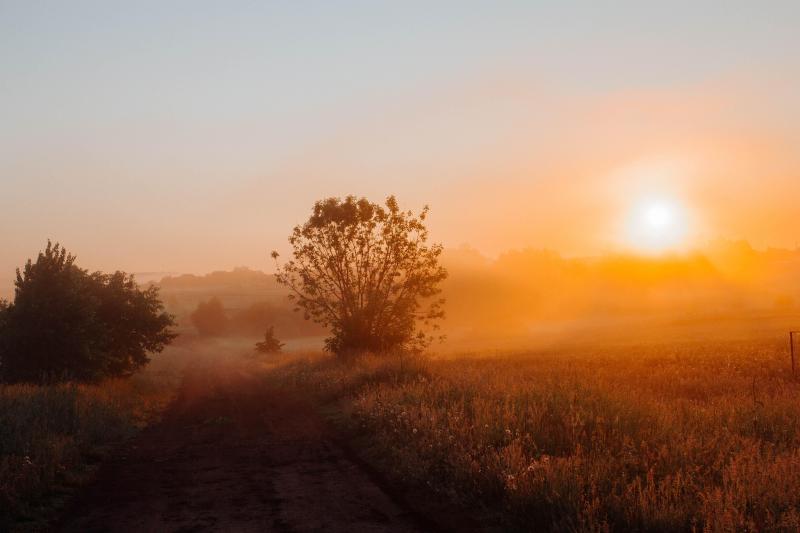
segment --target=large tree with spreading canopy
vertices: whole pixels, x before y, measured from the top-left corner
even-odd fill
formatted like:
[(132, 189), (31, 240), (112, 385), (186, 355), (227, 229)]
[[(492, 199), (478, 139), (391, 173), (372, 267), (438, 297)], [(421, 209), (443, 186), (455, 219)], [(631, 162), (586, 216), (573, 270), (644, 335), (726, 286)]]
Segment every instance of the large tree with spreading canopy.
[[(299, 310), (303, 311), (306, 317), (329, 328), (332, 334), (326, 341), (326, 348), (340, 356), (365, 351), (384, 353), (395, 350), (419, 350), (431, 343), (443, 313), (440, 284), (447, 276), (446, 270), (438, 263), (443, 247), (438, 244), (428, 244), (428, 231), (424, 223), (429, 210), (427, 206), (418, 214), (400, 209), (395, 198), (391, 195), (383, 205), (350, 196), (344, 199), (330, 198), (316, 202), (308, 221), (294, 228), (289, 240), (293, 250), (291, 260), (277, 266), (277, 280), (289, 288)], [(272, 252), (273, 258), (278, 259), (278, 252)]]

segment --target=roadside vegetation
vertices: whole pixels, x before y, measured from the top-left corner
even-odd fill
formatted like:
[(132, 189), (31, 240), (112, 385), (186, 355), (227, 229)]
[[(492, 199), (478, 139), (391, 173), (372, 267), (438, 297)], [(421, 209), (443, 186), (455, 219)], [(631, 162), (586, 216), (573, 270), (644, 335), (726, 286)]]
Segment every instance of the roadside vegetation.
[(276, 383), (315, 393), (320, 402), (336, 408), (339, 420), (373, 463), (412, 491), (422, 487), (453, 503), (479, 510), (485, 521), (507, 528), (540, 531), (798, 531), (800, 520), (800, 387), (787, 370), (786, 347), (772, 342), (684, 344), (534, 353), (487, 357), (478, 354), (435, 359), (363, 356), (348, 364), (325, 356), (305, 357), (271, 371)]
[(91, 273), (75, 265), (76, 258), (59, 245), (48, 242), (44, 251), (17, 271), (13, 302), (0, 302), (0, 530), (37, 530), (45, 528), (72, 488), (89, 479), (92, 469), (108, 451), (152, 418), (168, 402), (178, 375), (164, 362), (143, 374), (139, 373), (150, 361), (150, 355), (160, 352), (175, 339), (173, 316), (165, 312), (155, 287), (141, 288), (128, 273)]
[(44, 529), (77, 487), (90, 480), (95, 469), (111, 450), (157, 416), (171, 399), (179, 379), (180, 366), (171, 350), (144, 372), (129, 378), (110, 378), (92, 385), (72, 382), (48, 385), (28, 384), (0, 385), (0, 531), (36, 531)]
[(174, 324), (173, 317), (166, 312), (155, 287), (140, 288), (131, 275), (118, 271), (112, 274), (92, 273), (75, 265), (75, 257), (58, 244), (49, 243), (34, 261), (29, 259), (23, 269), (17, 269), (13, 302), (0, 304), (0, 380), (9, 383), (50, 383), (64, 381), (96, 382), (104, 378), (129, 376), (146, 365), (151, 354), (160, 352), (177, 336), (171, 329)]

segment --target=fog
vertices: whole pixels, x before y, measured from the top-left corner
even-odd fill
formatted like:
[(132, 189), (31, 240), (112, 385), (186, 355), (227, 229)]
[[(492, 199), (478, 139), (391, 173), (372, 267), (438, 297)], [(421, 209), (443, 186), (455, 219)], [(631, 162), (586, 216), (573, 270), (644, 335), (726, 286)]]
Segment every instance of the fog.
[[(733, 339), (781, 335), (800, 324), (800, 250), (756, 250), (744, 241), (718, 241), (688, 253), (656, 255), (612, 254), (583, 258), (568, 258), (554, 251), (535, 249), (510, 250), (492, 259), (467, 246), (446, 250), (441, 258), (450, 275), (442, 286), (446, 315), (441, 328), (446, 337), (444, 343), (434, 345), (431, 350), (444, 352), (486, 349), (508, 349), (555, 345), (640, 342), (675, 342), (684, 340)], [(190, 318), (199, 303), (217, 297), (224, 306), (227, 338), (254, 339), (262, 335), (265, 327), (271, 325), (288, 350), (318, 348), (326, 332), (324, 328), (304, 320), (301, 314), (294, 312), (285, 289), (276, 283), (273, 274), (242, 267), (229, 271), (220, 271), (202, 275), (170, 275), (156, 282), (169, 311), (176, 315), (182, 332), (191, 336), (198, 333)]]

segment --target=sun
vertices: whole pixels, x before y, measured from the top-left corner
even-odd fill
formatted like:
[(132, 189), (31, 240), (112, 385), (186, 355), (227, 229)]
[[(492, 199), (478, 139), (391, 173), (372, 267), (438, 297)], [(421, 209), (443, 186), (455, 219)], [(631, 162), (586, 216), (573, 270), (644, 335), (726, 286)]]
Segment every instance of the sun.
[(650, 253), (668, 251), (679, 247), (685, 242), (687, 229), (686, 210), (677, 200), (666, 198), (648, 198), (637, 203), (630, 214), (627, 226), (627, 235), (630, 245), (641, 251)]

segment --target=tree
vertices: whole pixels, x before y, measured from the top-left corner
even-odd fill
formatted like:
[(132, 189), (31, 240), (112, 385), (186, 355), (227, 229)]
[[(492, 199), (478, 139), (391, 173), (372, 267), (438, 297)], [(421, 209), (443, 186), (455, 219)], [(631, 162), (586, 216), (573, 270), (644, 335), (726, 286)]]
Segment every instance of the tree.
[(284, 345), (274, 335), (274, 326), (270, 326), (266, 329), (264, 341), (256, 343), (256, 350), (260, 353), (279, 353)]
[[(317, 202), (308, 221), (301, 226), (296, 226), (289, 238), (293, 251), (292, 259), (282, 265), (277, 265), (277, 280), (289, 288), (295, 301), (305, 317), (330, 328), (331, 335), (326, 341), (326, 349), (340, 355), (363, 351), (382, 353), (399, 349), (419, 351), (430, 343), (443, 313), (439, 284), (446, 278), (446, 270), (438, 264), (443, 247), (439, 244), (427, 245), (428, 231), (424, 223), (429, 210), (427, 205), (418, 216), (409, 211), (401, 211), (395, 198), (390, 195), (383, 205), (349, 196), (344, 199), (330, 198)], [(277, 263), (278, 252), (271, 252)]]
[(225, 313), (223, 305), (218, 297), (213, 297), (206, 302), (200, 302), (197, 307), (190, 316), (190, 319), (200, 335), (205, 336), (219, 336), (223, 335), (228, 331), (229, 321)]
[(99, 325), (98, 337), (98, 345), (104, 355), (103, 375), (121, 376), (146, 365), (149, 361), (148, 353), (159, 352), (177, 336), (168, 328), (175, 324), (173, 318), (164, 311), (164, 307), (159, 298), (159, 288), (151, 286), (143, 290), (138, 287), (133, 276), (122, 272), (103, 274), (98, 272), (91, 275), (97, 304), (95, 311), (95, 324)]
[[(2, 340), (6, 330), (9, 304), (5, 299), (0, 299), (0, 358), (2, 355)], [(0, 377), (2, 374), (2, 359), (0, 359)]]
[(160, 351), (177, 336), (168, 328), (174, 325), (173, 318), (165, 312), (156, 288), (140, 289), (132, 276), (122, 272), (112, 274), (90, 273), (74, 265), (75, 258), (59, 245), (48, 242), (45, 251), (40, 253), (35, 263), (29, 260), (22, 271), (17, 270), (14, 300), (0, 314), (0, 375), (4, 380), (13, 382), (73, 379), (81, 381), (93, 381), (103, 377), (129, 375), (149, 362), (148, 354)]

